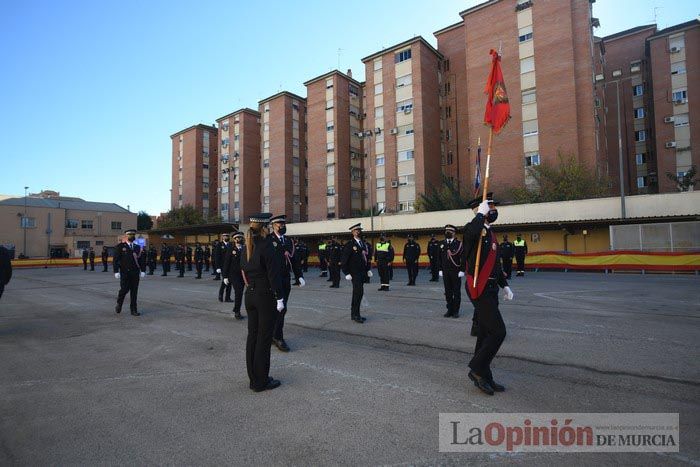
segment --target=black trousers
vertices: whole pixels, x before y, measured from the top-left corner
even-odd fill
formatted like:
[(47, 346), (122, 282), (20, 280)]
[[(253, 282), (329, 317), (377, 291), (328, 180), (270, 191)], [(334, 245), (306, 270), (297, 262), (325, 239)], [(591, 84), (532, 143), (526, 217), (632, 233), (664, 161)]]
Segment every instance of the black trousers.
[(502, 268), (508, 279), (512, 278), (511, 277), (512, 271), (512, 262), (513, 258), (511, 257), (502, 257)]
[(170, 270), (170, 261), (168, 260), (164, 260), (162, 261), (163, 275), (166, 275)]
[(302, 272), (308, 272), (308, 258), (305, 258), (301, 260), (301, 264)]
[(195, 264), (195, 265), (197, 276), (196, 276), (197, 278), (201, 278), (203, 269), (203, 262), (201, 261), (197, 261)]
[(189, 258), (187, 260), (187, 269), (188, 271), (192, 271), (192, 260), (193, 259)]
[(384, 285), (388, 286), (390, 283), (390, 267), (388, 263), (384, 263), (378, 262), (378, 271), (380, 279), (380, 285)]
[(362, 300), (364, 293), (364, 289), (365, 277), (366, 273), (360, 273), (356, 274), (352, 273), (352, 290), (351, 313), (351, 318), (355, 318), (360, 317), (360, 308)]
[(329, 265), (329, 269), (330, 277), (333, 286), (339, 286), (340, 280), (340, 274), (341, 270), (339, 266), (335, 264), (331, 263)]
[(102, 261), (103, 268), (103, 272), (107, 272), (108, 270), (108, 262), (104, 261)]
[(184, 277), (185, 268), (184, 264), (184, 260), (179, 260), (181, 261), (177, 261), (177, 268), (179, 271), (179, 275), (180, 277)]
[(228, 286), (221, 279), (221, 283), (219, 289), (218, 296), (220, 300), (225, 298), (224, 297), (224, 290), (225, 292), (225, 297), (226, 301), (231, 299), (231, 295), (232, 285), (230, 281)]
[(231, 282), (234, 292), (234, 302), (233, 313), (240, 313), (241, 307), (245, 285), (243, 279), (239, 277), (240, 278), (234, 278)]
[(474, 355), (469, 363), (469, 367), (477, 374), (482, 377), (488, 379), (493, 379), (490, 366), (493, 359), (497, 353), (506, 336), (506, 329), (498, 307), (498, 286), (489, 284), (486, 289), (480, 297), (473, 301), (475, 307), (476, 317), (478, 324), (478, 332)]
[(284, 308), (282, 311), (277, 313), (273, 336), (274, 340), (280, 340), (284, 339), (283, 329), (284, 325), (284, 322), (287, 310), (288, 300), (290, 295), (291, 289), (291, 276), (282, 277)]
[(152, 276), (157, 266), (156, 260), (150, 260), (148, 263), (149, 270), (149, 274)]
[(210, 261), (209, 259), (205, 259), (204, 263), (205, 265), (205, 271), (207, 271), (207, 273), (210, 269)]
[(83, 261), (84, 266), (84, 270), (87, 270), (87, 261), (85, 258)]
[(94, 259), (91, 259), (90, 261), (90, 265), (91, 269), (89, 270), (94, 271), (95, 269), (95, 263)]
[(117, 299), (117, 304), (121, 307), (124, 301), (126, 294), (130, 293), (130, 311), (137, 311), (137, 297), (140, 278), (140, 270), (132, 270), (134, 271), (121, 272), (120, 277), (120, 288)]
[(409, 283), (414, 285), (418, 274), (418, 268), (419, 270), (418, 261), (416, 260), (409, 260), (411, 261), (406, 261), (406, 266), (408, 275)]
[(458, 277), (458, 271), (443, 271), (443, 279), (446, 301), (447, 312), (454, 315), (459, 313), (461, 302), (461, 278)]
[(439, 275), (439, 271), (436, 257), (429, 260), (431, 261), (430, 262), (431, 278), (434, 282), (438, 279)]
[(325, 257), (322, 256), (320, 259), (320, 268), (321, 272), (326, 272), (328, 268), (327, 262), (325, 258)]
[(0, 284), (0, 298), (1, 298), (4, 291), (5, 286), (4, 284)]
[(525, 254), (519, 255), (521, 254), (516, 254), (517, 271), (524, 271), (525, 267)]
[(252, 386), (257, 389), (263, 388), (267, 383), (269, 375), (271, 343), (276, 316), (276, 306), (274, 297), (269, 287), (257, 287), (253, 285), (246, 290), (245, 297), (245, 305), (248, 318), (248, 334), (246, 344), (246, 361), (248, 377)]

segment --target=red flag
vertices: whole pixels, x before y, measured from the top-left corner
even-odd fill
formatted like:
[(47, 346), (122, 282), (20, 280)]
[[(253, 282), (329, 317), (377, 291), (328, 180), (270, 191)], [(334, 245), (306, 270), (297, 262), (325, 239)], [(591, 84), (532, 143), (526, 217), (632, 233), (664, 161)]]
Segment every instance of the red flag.
[(510, 118), (510, 107), (500, 63), (501, 57), (496, 50), (491, 49), (490, 53), (492, 56), (492, 65), (484, 92), (488, 95), (484, 119), (485, 124), (491, 126), (497, 135)]

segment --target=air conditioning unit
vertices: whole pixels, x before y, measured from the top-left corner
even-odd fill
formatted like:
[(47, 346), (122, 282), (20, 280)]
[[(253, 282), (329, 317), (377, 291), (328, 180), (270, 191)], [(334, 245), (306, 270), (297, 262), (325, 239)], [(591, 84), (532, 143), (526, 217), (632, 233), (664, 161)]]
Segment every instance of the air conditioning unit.
[(666, 148), (675, 148), (676, 146), (676, 142), (674, 141), (672, 142), (667, 142), (665, 145)]
[(394, 128), (390, 129), (390, 134), (394, 135), (398, 134), (398, 128)]
[(670, 123), (674, 122), (674, 117), (672, 116), (666, 116), (668, 117), (664, 117), (664, 123)]
[(374, 131), (375, 135), (381, 134), (382, 129), (378, 127), (374, 129)]
[(239, 157), (239, 153), (237, 152), (235, 152), (233, 156), (234, 158), (235, 159)]
[(404, 109), (404, 114), (410, 114), (412, 112), (412, 108), (410, 107)]
[(397, 181), (392, 181), (391, 183), (391, 187), (394, 188), (398, 188), (399, 184), (399, 182)]
[(671, 47), (670, 49), (670, 53), (677, 53), (681, 51), (681, 48), (679, 47)]
[(595, 76), (595, 80), (596, 82), (605, 80), (604, 79), (604, 75), (602, 74), (596, 74)]

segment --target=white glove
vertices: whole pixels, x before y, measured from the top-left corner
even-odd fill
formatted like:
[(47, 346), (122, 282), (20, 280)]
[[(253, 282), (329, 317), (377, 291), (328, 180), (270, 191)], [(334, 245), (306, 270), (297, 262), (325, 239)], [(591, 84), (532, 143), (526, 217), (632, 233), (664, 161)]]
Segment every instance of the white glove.
[(146, 272), (140, 272), (140, 278), (144, 278), (146, 274), (144, 273)]
[(373, 274), (371, 270), (367, 272), (368, 277), (373, 277)]
[(216, 270), (216, 273), (219, 274), (221, 273), (221, 269), (220, 268)]
[(458, 277), (461, 278), (463, 278), (465, 275), (465, 273), (461, 271), (458, 273)]
[(116, 279), (120, 279), (121, 276), (119, 272), (118, 272), (114, 274), (114, 276)]
[(299, 285), (300, 287), (304, 287), (306, 283), (304, 279), (304, 278), (301, 277), (297, 280), (299, 280)]
[(223, 281), (226, 286), (230, 285), (228, 284), (230, 283), (228, 278), (224, 278)]
[(282, 299), (278, 299), (277, 302), (276, 308), (278, 312), (280, 312), (284, 310), (284, 300)]
[(351, 274), (347, 274), (345, 277), (345, 279), (349, 281), (352, 280), (352, 276)]
[(510, 287), (508, 286), (507, 286), (503, 289), (505, 293), (504, 296), (505, 301), (506, 300), (513, 300), (514, 296), (514, 295)]
[(490, 210), (489, 204), (488, 201), (483, 201), (479, 204), (478, 209), (478, 213), (483, 215), (486, 216)]
[(440, 270), (439, 273), (439, 277), (443, 277), (443, 271)]

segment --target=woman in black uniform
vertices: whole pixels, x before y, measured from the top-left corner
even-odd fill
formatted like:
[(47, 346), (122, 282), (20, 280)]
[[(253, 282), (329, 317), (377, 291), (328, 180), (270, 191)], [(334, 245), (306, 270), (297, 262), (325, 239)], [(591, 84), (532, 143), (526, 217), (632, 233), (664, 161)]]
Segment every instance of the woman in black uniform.
[(243, 270), (247, 286), (245, 294), (245, 305), (248, 316), (248, 332), (246, 350), (247, 370), (250, 382), (250, 388), (256, 392), (273, 389), (280, 386), (281, 382), (269, 376), (271, 343), (277, 313), (284, 309), (281, 275), (281, 265), (275, 255), (274, 248), (268, 236), (268, 224), (271, 214), (261, 213), (250, 217), (250, 227), (246, 235), (246, 258)]

